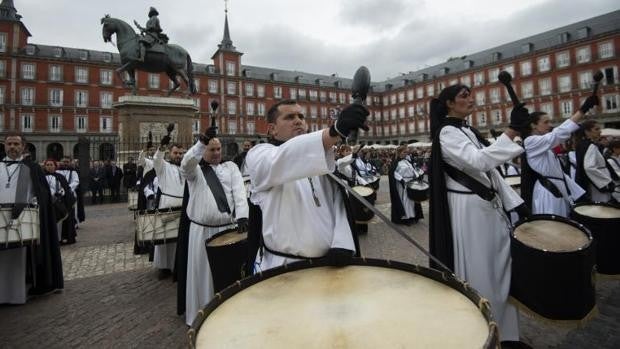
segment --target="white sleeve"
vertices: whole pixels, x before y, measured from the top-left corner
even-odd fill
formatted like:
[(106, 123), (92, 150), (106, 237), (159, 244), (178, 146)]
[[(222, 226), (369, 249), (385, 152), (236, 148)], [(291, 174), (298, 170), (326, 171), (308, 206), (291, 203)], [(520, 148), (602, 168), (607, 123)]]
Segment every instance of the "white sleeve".
[(404, 177), (402, 171), (403, 170), (403, 166), (401, 166), (400, 162), (399, 162), (394, 172), (394, 178), (398, 181), (400, 181), (404, 179)]
[(255, 192), (265, 191), (273, 187), (302, 178), (322, 175), (332, 172), (335, 168), (334, 154), (332, 150), (324, 150), (321, 130), (308, 134), (300, 135), (289, 140), (277, 147), (269, 144), (260, 144), (250, 149), (245, 159), (252, 183)]
[(609, 172), (605, 164), (605, 160), (597, 148), (595, 144), (590, 144), (585, 154), (584, 159), (584, 169), (587, 176), (597, 188), (602, 188), (608, 185), (612, 180), (610, 176)]
[(579, 125), (569, 119), (548, 133), (544, 135), (535, 135), (527, 137), (524, 141), (524, 146), (527, 153), (528, 157), (535, 157), (545, 153), (549, 150), (566, 140), (569, 139), (572, 133), (579, 129)]
[(336, 159), (336, 164), (337, 168), (340, 173), (344, 173), (346, 167), (350, 165), (355, 159), (353, 159), (352, 154), (350, 154), (346, 156), (337, 160)]
[(612, 158), (608, 158), (607, 161), (615, 172), (618, 177), (620, 177), (620, 167), (617, 162)]
[(191, 181), (195, 180), (196, 176), (199, 174), (200, 170), (198, 165), (203, 156), (207, 146), (198, 140), (185, 154), (181, 162), (180, 170), (182, 175), (186, 180)]
[(78, 187), (80, 183), (79, 178), (79, 176), (76, 171), (69, 170), (71, 181), (69, 184), (70, 187), (72, 191), (75, 191)]
[(467, 169), (474, 171), (481, 171), (486, 172), (512, 159), (523, 152), (523, 148), (511, 140), (506, 134), (502, 134), (496, 141), (489, 146), (481, 149), (477, 148), (468, 136), (455, 127), (451, 126), (446, 126), (441, 130), (440, 137), (441, 148), (443, 158), (450, 164), (460, 170)]
[(227, 164), (231, 174), (232, 193), (235, 207), (235, 217), (236, 219), (249, 217), (249, 209), (247, 201), (247, 197), (243, 178), (237, 166), (233, 162), (228, 162)]
[(161, 175), (164, 169), (165, 163), (164, 156), (164, 152), (163, 152), (158, 149), (154, 155), (152, 162), (153, 163), (153, 167), (155, 171), (157, 176)]

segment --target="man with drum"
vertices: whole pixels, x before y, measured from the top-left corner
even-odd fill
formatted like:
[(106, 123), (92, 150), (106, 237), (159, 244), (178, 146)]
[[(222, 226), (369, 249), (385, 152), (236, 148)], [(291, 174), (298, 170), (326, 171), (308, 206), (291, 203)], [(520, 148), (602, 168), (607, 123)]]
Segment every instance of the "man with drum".
[(78, 226), (78, 191), (80, 182), (78, 172), (72, 168), (70, 159), (68, 157), (64, 157), (58, 165), (56, 172), (65, 178), (69, 186), (75, 200), (73, 206), (69, 208), (71, 212), (70, 216), (63, 223), (63, 227), (61, 243), (71, 244), (76, 242), (75, 238), (76, 236), (76, 230)]
[[(0, 200), (2, 219), (5, 223), (1, 229), (10, 229), (6, 223), (11, 223), (16, 229), (20, 229), (20, 218), (26, 211), (38, 208), (39, 242), (22, 241), (26, 247), (22, 247), (19, 240), (15, 242), (18, 246), (6, 248), (7, 241), (0, 241), (0, 304), (25, 304), (28, 294), (42, 294), (63, 288), (63, 274), (57, 230), (51, 205), (51, 198), (48, 184), (39, 165), (31, 161), (29, 157), (23, 157), (25, 140), (22, 134), (9, 132), (6, 136), (4, 142), (6, 156), (0, 163)], [(28, 263), (34, 272), (27, 275)], [(28, 253), (32, 257), (27, 259)]]
[(412, 164), (407, 158), (409, 152), (406, 145), (400, 145), (396, 151), (396, 159), (394, 163), (390, 168), (389, 175), (391, 207), (391, 219), (393, 223), (411, 225), (417, 222), (414, 206), (414, 202), (407, 196), (407, 185), (412, 181), (420, 177)]
[(620, 202), (620, 139), (613, 139), (609, 144), (609, 148), (611, 152), (607, 160), (608, 163), (615, 174), (614, 180), (615, 184), (615, 189), (613, 193), (612, 192), (612, 197), (618, 202)]
[(601, 128), (599, 124), (596, 120), (586, 120), (581, 124), (579, 133), (581, 140), (577, 145), (576, 154), (577, 166), (575, 178), (576, 182), (586, 190), (592, 202), (600, 202), (605, 203), (609, 202), (612, 198), (611, 194), (614, 190), (615, 186), (612, 176), (612, 171), (609, 167), (602, 153), (601, 145), (598, 143), (601, 137)]
[(359, 252), (345, 208), (345, 195), (326, 174), (333, 172), (335, 168), (333, 147), (354, 130), (367, 129), (365, 122), (369, 112), (363, 105), (353, 104), (344, 109), (331, 127), (307, 134), (307, 124), (300, 105), (295, 100), (282, 100), (268, 110), (267, 119), (271, 138), (269, 143), (257, 145), (250, 150), (246, 158), (247, 167), (253, 184), (251, 202), (260, 208), (260, 222), (252, 222), (252, 229), (258, 224), (263, 243), (255, 259), (254, 272), (262, 271), (301, 259), (326, 257), (335, 262), (341, 262)]
[[(210, 301), (214, 294), (214, 289), (209, 262), (205, 246), (205, 241), (218, 232), (237, 227), (239, 232), (247, 232), (248, 204), (243, 179), (238, 168), (233, 162), (229, 161), (222, 163), (221, 142), (216, 137), (216, 127), (210, 127), (204, 135), (200, 135), (199, 140), (187, 151), (181, 162), (181, 173), (187, 181), (189, 197), (186, 213), (190, 222), (187, 250), (181, 247), (178, 252), (178, 263), (187, 263), (186, 283), (185, 287), (186, 291), (184, 295), (178, 293), (176, 297), (185, 297), (185, 321), (190, 326), (199, 310)], [(201, 167), (201, 160), (205, 160)], [(180, 277), (179, 284), (183, 281)], [(179, 290), (183, 289), (180, 284)]]
[[(336, 168), (335, 175), (346, 181), (349, 186), (359, 194), (365, 198), (370, 204), (374, 205), (376, 198), (376, 193), (374, 189), (366, 186), (359, 186), (361, 179), (358, 174), (353, 168), (352, 163), (358, 159), (358, 155), (364, 145), (359, 145), (354, 151), (348, 144), (342, 144), (338, 150), (338, 154), (339, 158), (336, 159)], [(348, 199), (351, 204), (353, 218), (355, 219), (355, 228), (358, 234), (364, 234), (368, 232), (368, 225), (367, 223), (369, 215), (366, 210), (356, 198), (348, 195)]]
[[(160, 146), (154, 155), (153, 160), (144, 160), (148, 162), (152, 161), (152, 166), (155, 172), (157, 183), (160, 193), (158, 208), (159, 210), (181, 208), (185, 184), (185, 180), (181, 173), (180, 164), (184, 154), (184, 148), (180, 144), (174, 143), (169, 146), (171, 140), (170, 136), (167, 135), (161, 138)], [(154, 246), (154, 253), (153, 266), (159, 270), (159, 280), (169, 276), (174, 268), (175, 260), (176, 243), (172, 242), (168, 242)], [(164, 156), (167, 149), (169, 149), (169, 161), (164, 160)]]

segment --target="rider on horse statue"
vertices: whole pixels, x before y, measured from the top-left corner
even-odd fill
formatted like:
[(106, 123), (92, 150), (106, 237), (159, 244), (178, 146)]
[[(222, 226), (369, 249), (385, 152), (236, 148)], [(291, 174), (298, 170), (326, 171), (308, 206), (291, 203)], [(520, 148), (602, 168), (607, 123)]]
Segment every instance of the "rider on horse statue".
[(137, 61), (144, 62), (145, 57), (146, 53), (146, 49), (152, 46), (157, 43), (161, 44), (165, 44), (168, 42), (168, 38), (166, 34), (164, 34), (162, 29), (161, 29), (159, 20), (157, 16), (159, 15), (158, 11), (154, 7), (150, 7), (148, 15), (149, 19), (146, 24), (146, 28), (141, 27), (135, 20), (134, 22), (135, 24), (141, 32), (142, 36), (139, 40), (140, 44), (139, 57), (138, 55)]

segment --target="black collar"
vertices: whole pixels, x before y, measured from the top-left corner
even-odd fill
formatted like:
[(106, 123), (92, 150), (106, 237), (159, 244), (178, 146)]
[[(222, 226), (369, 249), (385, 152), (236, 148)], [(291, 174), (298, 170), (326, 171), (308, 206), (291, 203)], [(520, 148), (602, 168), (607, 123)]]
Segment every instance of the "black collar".
[(274, 138), (270, 138), (269, 141), (270, 144), (277, 146), (279, 146), (285, 143), (285, 141), (278, 140)]
[(459, 118), (455, 117), (451, 117), (449, 116), (445, 118), (444, 123), (447, 125), (449, 125), (457, 127), (469, 127), (469, 126), (466, 119)]

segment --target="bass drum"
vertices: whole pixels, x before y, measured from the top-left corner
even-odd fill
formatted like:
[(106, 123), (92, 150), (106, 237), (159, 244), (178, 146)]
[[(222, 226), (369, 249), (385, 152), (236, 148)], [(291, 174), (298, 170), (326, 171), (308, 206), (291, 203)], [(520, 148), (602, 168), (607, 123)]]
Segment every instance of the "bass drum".
[(421, 181), (413, 181), (407, 184), (407, 195), (410, 200), (417, 202), (426, 201), (429, 197), (429, 184), (425, 182)]
[(594, 274), (595, 252), (592, 246), (592, 236), (582, 225), (562, 217), (551, 215), (533, 215), (518, 223), (511, 235), (512, 272), (511, 295), (525, 307), (541, 316), (551, 320), (578, 321), (587, 318), (595, 306), (595, 289)]
[(240, 233), (235, 229), (229, 229), (216, 234), (204, 242), (206, 248), (213, 279), (215, 293), (219, 292), (233, 283), (243, 277), (243, 271), (248, 254), (247, 233)]
[[(351, 195), (350, 196), (350, 200), (353, 218), (357, 224), (365, 224), (369, 222), (374, 217), (374, 213), (362, 204), (358, 199)], [(368, 201), (370, 204), (374, 205), (377, 197), (376, 192), (372, 188), (364, 186), (354, 186), (352, 189), (358, 194)]]
[(326, 260), (302, 261), (268, 270), (237, 282), (224, 290), (200, 311), (188, 332), (190, 347), (205, 348), (411, 348), (499, 348), (498, 328), (492, 316), (488, 301), (480, 297), (475, 290), (457, 280), (450, 274), (414, 265), (374, 259), (353, 259), (349, 266), (335, 268), (327, 265)]

